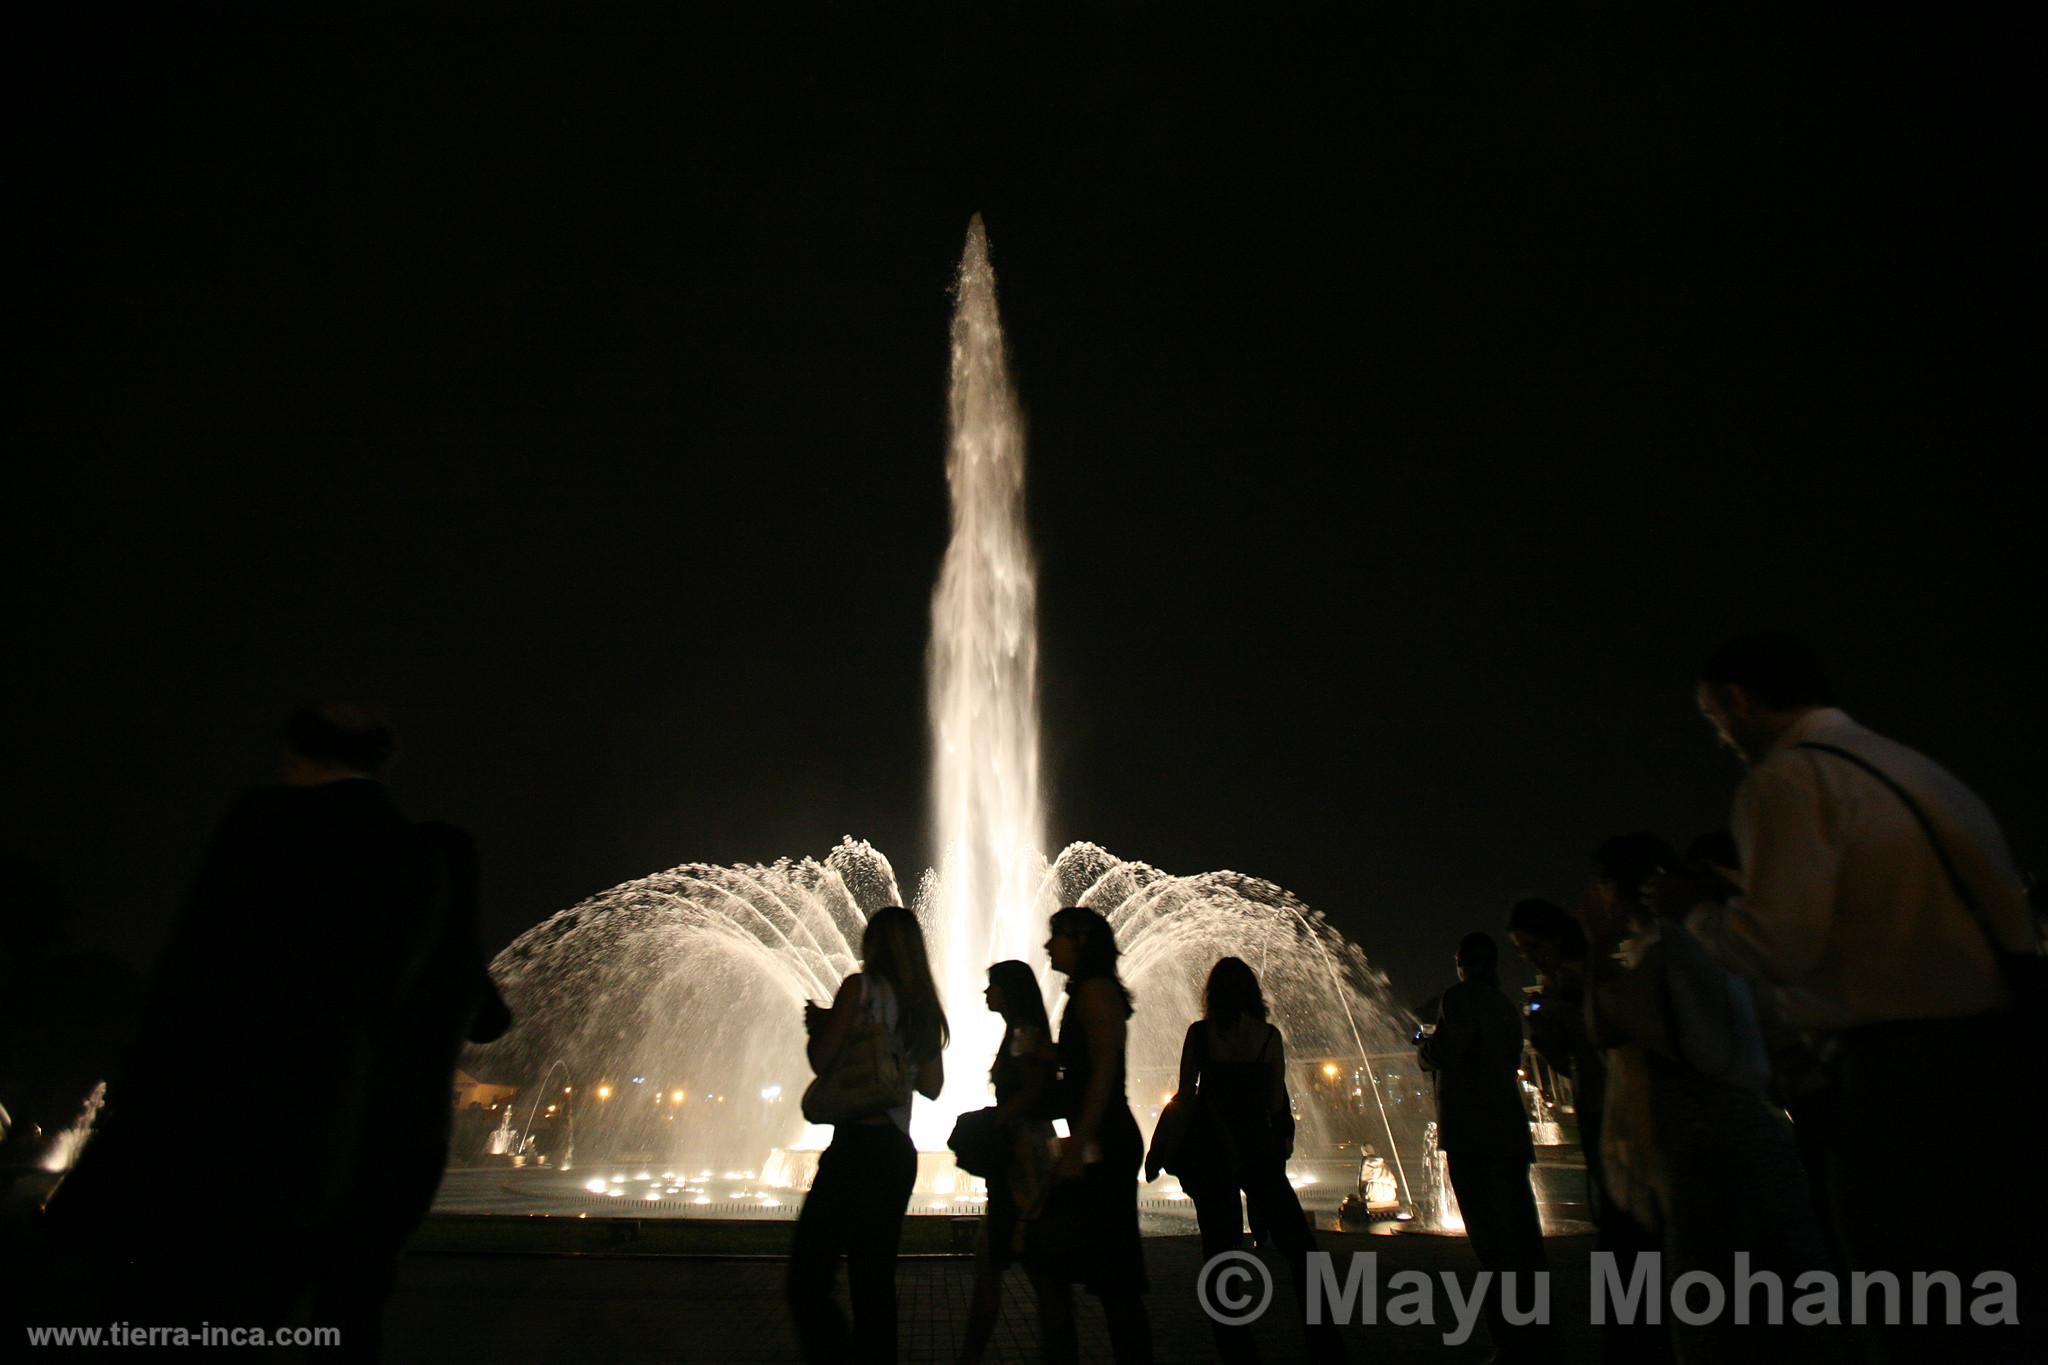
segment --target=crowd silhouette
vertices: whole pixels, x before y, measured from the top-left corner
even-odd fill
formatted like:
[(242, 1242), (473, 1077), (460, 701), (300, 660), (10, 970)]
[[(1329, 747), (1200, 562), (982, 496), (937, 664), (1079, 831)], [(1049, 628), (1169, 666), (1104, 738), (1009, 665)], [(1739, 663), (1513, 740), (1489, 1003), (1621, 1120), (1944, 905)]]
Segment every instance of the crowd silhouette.
[[(1621, 833), (1597, 843), (1576, 913), (1540, 898), (1514, 904), (1503, 931), (1537, 977), (1519, 1008), (1501, 987), (1495, 938), (1476, 929), (1457, 940), (1456, 979), (1413, 1035), (1419, 1064), (1435, 1078), (1439, 1148), (1478, 1265), (1498, 1274), (1483, 1303), (1498, 1360), (1557, 1360), (1556, 1334), (1517, 1315), (1500, 1277), (1532, 1277), (1548, 1264), (1535, 1193), (1526, 1057), (1539, 1059), (1543, 1104), (1569, 1097), (1586, 1163), (1586, 1207), (1621, 1282), (1649, 1273), (1660, 1296), (1688, 1276), (1889, 1277), (1917, 1304), (1938, 1281), (1934, 1321), (1817, 1329), (1722, 1319), (1603, 1325), (1599, 1351), (1611, 1361), (2043, 1359), (2038, 1312), (1960, 1307), (1999, 1278), (2039, 1286), (2044, 986), (2041, 926), (1995, 819), (1971, 790), (1926, 757), (1853, 722), (1802, 641), (1764, 633), (1730, 641), (1700, 670), (1698, 709), (1746, 767), (1726, 830), (1701, 836), (1681, 855), (1656, 833)], [(50, 1302), (104, 1320), (339, 1324), (343, 1355), (371, 1359), (403, 1245), (424, 1218), (449, 1157), (449, 1080), (463, 1042), (493, 1039), (513, 1022), (490, 980), (478, 928), (478, 855), (460, 829), (405, 818), (380, 781), (397, 748), (389, 726), (362, 709), (328, 704), (294, 711), (284, 727), (282, 781), (239, 798), (209, 841), (93, 1139), (43, 1220)], [(1152, 1358), (1139, 1185), (1171, 1169), (1193, 1202), (1205, 1258), (1242, 1249), (1247, 1227), (1285, 1263), (1302, 1311), (1317, 1239), (1286, 1173), (1295, 1138), (1285, 1039), (1254, 969), (1233, 955), (1212, 964), (1149, 1155), (1125, 1090), (1132, 1003), (1111, 923), (1071, 905), (1052, 914), (1044, 951), (1066, 997), (1055, 1031), (1034, 969), (1019, 960), (991, 964), (984, 1001), (1004, 1025), (988, 1074), (995, 1105), (961, 1120), (953, 1146), (988, 1188), (959, 1360), (985, 1356), (1013, 1267), (1029, 1279), (1045, 1360), (1079, 1360), (1073, 1286), (1098, 1298), (1117, 1362)], [(892, 905), (867, 918), (859, 967), (803, 1015), (813, 1080), (804, 1115), (833, 1129), (793, 1230), (785, 1292), (802, 1354), (810, 1361), (898, 1359), (896, 1262), (919, 1163), (909, 1132), (913, 1104), (941, 1095), (949, 1027), (916, 915)], [(185, 1116), (201, 1073), (227, 1056), (243, 1068), (242, 1096), (274, 1137), (238, 1145), (232, 1183), (166, 1180), (163, 1171), (208, 1168), (216, 1136)], [(1957, 1104), (1953, 1148), (1911, 1150), (1899, 1119), (1931, 1076)], [(1258, 1358), (1253, 1332), (1215, 1321), (1214, 1350), (1226, 1362)], [(1312, 1360), (1343, 1359), (1343, 1339), (1303, 1314), (1302, 1350)], [(1910, 1217), (1906, 1193), (1916, 1179), (1946, 1193), (1936, 1217)], [(843, 1259), (850, 1316), (833, 1295)], [(1954, 1195), (1963, 1164), (1978, 1193)]]

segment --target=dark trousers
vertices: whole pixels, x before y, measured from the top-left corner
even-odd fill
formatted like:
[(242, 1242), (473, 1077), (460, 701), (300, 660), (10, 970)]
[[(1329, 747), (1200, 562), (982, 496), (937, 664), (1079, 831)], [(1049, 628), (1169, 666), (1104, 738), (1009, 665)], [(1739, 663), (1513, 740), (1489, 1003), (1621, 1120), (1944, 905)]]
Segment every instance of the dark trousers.
[[(1205, 1262), (1219, 1253), (1240, 1248), (1248, 1205), (1250, 1221), (1286, 1259), (1294, 1288), (1297, 1312), (1307, 1331), (1307, 1358), (1317, 1361), (1343, 1360), (1341, 1337), (1335, 1323), (1306, 1327), (1307, 1256), (1317, 1245), (1281, 1163), (1274, 1162), (1240, 1174), (1239, 1184), (1207, 1185), (1188, 1190), (1195, 1206)], [(1258, 1351), (1248, 1326), (1230, 1326), (1212, 1321), (1212, 1333), (1219, 1357), (1228, 1362), (1258, 1360)]]
[[(1853, 1271), (1889, 1271), (1901, 1281), (1901, 1325), (1876, 1332), (1876, 1358), (1897, 1363), (2048, 1359), (2043, 1327), (2048, 1280), (2039, 1221), (2044, 1199), (2041, 1059), (2026, 1055), (2004, 1015), (1978, 1018), (1891, 1023), (1844, 1031), (1828, 1065), (1828, 1199), (1843, 1254)], [(1970, 1313), (1976, 1276), (1990, 1272), (2010, 1273), (2017, 1281), (2019, 1325), (1978, 1326)], [(1930, 1294), (1934, 1324), (1912, 1327), (1912, 1273), (1952, 1272), (1962, 1287), (1961, 1323), (1946, 1324), (1947, 1294)]]
[(1531, 1184), (1529, 1159), (1519, 1154), (1447, 1153), (1448, 1175), (1462, 1214), (1470, 1243), (1483, 1269), (1495, 1272), (1484, 1297), (1485, 1315), (1497, 1346), (1506, 1351), (1534, 1348), (1545, 1335), (1540, 1327), (1509, 1325), (1502, 1311), (1503, 1276), (1512, 1272), (1515, 1279), (1515, 1303), (1518, 1311), (1526, 1312), (1537, 1302), (1535, 1274), (1548, 1266)]
[[(1598, 1327), (1602, 1365), (1670, 1365), (1675, 1358), (1670, 1328), (1666, 1321), (1648, 1322), (1646, 1312), (1627, 1325), (1612, 1320)], [(1663, 1255), (1664, 1238), (1643, 1228), (1627, 1211), (1610, 1202), (1603, 1209), (1594, 1249), (1612, 1256), (1622, 1285), (1634, 1284), (1640, 1257), (1652, 1254)], [(1660, 1275), (1651, 1277), (1650, 1295), (1660, 1298), (1666, 1295), (1671, 1271), (1667, 1264)]]
[[(799, 1214), (789, 1260), (787, 1292), (804, 1359), (813, 1362), (871, 1361), (894, 1362), (898, 1356), (895, 1270), (903, 1222), (916, 1176), (916, 1153), (909, 1137), (891, 1124), (840, 1124), (820, 1160), (816, 1176)], [(851, 1330), (831, 1295), (837, 1261), (846, 1257), (853, 1320)]]

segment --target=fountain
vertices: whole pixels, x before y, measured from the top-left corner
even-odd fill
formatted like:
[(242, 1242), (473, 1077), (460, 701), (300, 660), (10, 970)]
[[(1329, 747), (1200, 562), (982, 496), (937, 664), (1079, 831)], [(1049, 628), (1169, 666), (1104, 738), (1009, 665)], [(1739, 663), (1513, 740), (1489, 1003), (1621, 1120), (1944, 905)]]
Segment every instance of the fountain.
[(69, 1171), (93, 1135), (98, 1115), (105, 1101), (107, 1087), (105, 1080), (95, 1084), (85, 1101), (82, 1110), (72, 1125), (50, 1139), (40, 1158), (40, 1165), (44, 1171), (61, 1174)]
[[(1399, 1201), (1412, 1207), (1432, 1105), (1412, 1066), (1408, 1019), (1361, 951), (1280, 886), (1228, 871), (1179, 877), (1078, 842), (1048, 861), (1039, 777), (1036, 581), (1025, 520), (1023, 426), (1007, 369), (986, 235), (976, 216), (960, 264), (952, 327), (949, 452), (951, 535), (934, 596), (928, 665), (936, 861), (909, 903), (924, 924), (954, 1033), (941, 1102), (914, 1106), (913, 1134), (922, 1155), (916, 1212), (972, 1204), (977, 1186), (952, 1170), (943, 1142), (957, 1113), (988, 1103), (984, 1075), (1001, 1027), (979, 1002), (987, 964), (1010, 957), (1029, 961), (1051, 985), (1041, 945), (1047, 915), (1063, 904), (1089, 905), (1115, 925), (1137, 1006), (1129, 1047), (1130, 1101), (1147, 1129), (1175, 1082), (1181, 1040), (1214, 959), (1235, 952), (1258, 970), (1295, 1065), (1289, 1083), (1302, 1108), (1293, 1178), (1303, 1185), (1357, 1169), (1368, 1151), (1392, 1171)], [(696, 1176), (642, 1174), (640, 1200), (686, 1212), (788, 1205), (782, 1192), (802, 1189), (827, 1132), (805, 1126), (794, 1103), (808, 1078), (800, 1016), (804, 1000), (827, 1001), (856, 962), (865, 917), (883, 905), (904, 903), (894, 870), (880, 851), (849, 837), (824, 857), (728, 867), (689, 864), (610, 888), (522, 934), (492, 966), (517, 1022), (505, 1039), (467, 1054), (468, 1071), (528, 1083), (558, 1064), (590, 1082), (579, 1097), (585, 1151), (623, 1166), (695, 1168)], [(593, 1199), (622, 1198), (627, 1176), (577, 1187)]]

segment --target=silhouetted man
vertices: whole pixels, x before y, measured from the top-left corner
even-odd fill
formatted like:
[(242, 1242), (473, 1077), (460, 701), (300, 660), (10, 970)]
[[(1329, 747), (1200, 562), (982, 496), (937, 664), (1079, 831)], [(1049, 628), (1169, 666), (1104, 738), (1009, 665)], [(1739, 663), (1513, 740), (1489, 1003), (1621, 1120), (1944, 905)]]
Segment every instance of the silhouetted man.
[[(2040, 945), (2012, 859), (1994, 817), (1978, 796), (1931, 760), (1858, 724), (1840, 709), (1815, 654), (1792, 636), (1759, 633), (1723, 645), (1704, 666), (1696, 697), (1702, 713), (1749, 768), (1734, 800), (1732, 830), (1740, 853), (1742, 894), (1724, 901), (1708, 887), (1674, 875), (1649, 884), (1659, 912), (1683, 914), (1692, 933), (1726, 964), (1774, 986), (1779, 1015), (1814, 1038), (1825, 1067), (1829, 1138), (1829, 1200), (1843, 1249), (1856, 1269), (1958, 1271), (1968, 1292), (1973, 1269), (2032, 1270), (2038, 1233), (2011, 1212), (2039, 1208), (2041, 1142), (2039, 1058), (2020, 1050), (2000, 953), (2038, 954)], [(1925, 1156), (1939, 1218), (1903, 1219), (1915, 1156)], [(1901, 1118), (1929, 1091), (1941, 1095), (1949, 1136), (1901, 1128)], [(1897, 1358), (1935, 1358), (1943, 1345), (1888, 1332)], [(1952, 1164), (1971, 1168), (1970, 1186), (1949, 1192), (1945, 1174)], [(2022, 1320), (2039, 1320), (2043, 1305), (2030, 1300)], [(2037, 1277), (2022, 1292), (2048, 1293)]]
[(1605, 1073), (1601, 1053), (1588, 1039), (1586, 989), (1588, 943), (1581, 924), (1561, 907), (1542, 899), (1526, 899), (1514, 905), (1505, 932), (1519, 954), (1538, 974), (1538, 989), (1524, 1004), (1529, 1045), (1550, 1066), (1571, 1079), (1577, 1135), (1585, 1160), (1589, 1210), (1596, 1224), (1603, 1223), (1604, 1199), (1599, 1178), (1599, 1140), (1604, 1108)]
[[(371, 1122), (418, 1132), (424, 1111), (396, 1080), (423, 1043), (439, 1069), (433, 1092), (445, 1110), (455, 1046), (429, 1043), (455, 1015), (466, 1025), (479, 989), (473, 968), (451, 989), (446, 956), (475, 958), (473, 906), (458, 915), (465, 870), (446, 840), (402, 818), (378, 779), (396, 749), (389, 728), (358, 708), (327, 706), (296, 711), (286, 722), (282, 785), (245, 793), (219, 825), (161, 960), (141, 1035), (109, 1090), (104, 1124), (52, 1208), (59, 1238), (84, 1256), (111, 1317), (147, 1322), (271, 1325), (306, 1321), (314, 1282), (333, 1275), (336, 1253), (362, 1250), (361, 1229), (377, 1198), (363, 1167)], [(377, 1176), (417, 1190), (416, 1161)], [(423, 998), (453, 989), (467, 1002), (427, 1008)], [(402, 1140), (416, 1157), (433, 1135)], [(402, 1090), (409, 1102), (379, 1113)], [(445, 1114), (435, 1130), (445, 1152)]]
[(1501, 1275), (1514, 1272), (1517, 1310), (1525, 1313), (1536, 1304), (1535, 1272), (1545, 1269), (1546, 1259), (1530, 1180), (1533, 1146), (1518, 1073), (1524, 1043), (1520, 1014), (1498, 986), (1498, 951), (1492, 936), (1474, 931), (1460, 941), (1455, 962), (1460, 982), (1443, 993), (1436, 1029), (1419, 1042), (1418, 1054), (1423, 1067), (1436, 1072), (1439, 1142), (1473, 1249), (1483, 1268), (1496, 1272), (1486, 1296), (1488, 1322), (1503, 1359), (1529, 1358), (1541, 1338), (1528, 1329), (1509, 1326), (1500, 1310)]
[(511, 1016), (488, 974), (478, 928), (477, 859), (470, 836), (453, 826), (430, 822), (417, 827), (439, 851), (450, 876), (446, 912), (433, 921), (420, 969), (399, 995), (392, 1016), (373, 1045), (363, 1132), (354, 1156), (349, 1198), (315, 1292), (313, 1322), (340, 1328), (343, 1358), (375, 1359), (380, 1345), (382, 1310), (395, 1282), (402, 1248), (428, 1212), (447, 1162), (454, 1117), (450, 1086), (463, 1042), (492, 1042), (510, 1026)]

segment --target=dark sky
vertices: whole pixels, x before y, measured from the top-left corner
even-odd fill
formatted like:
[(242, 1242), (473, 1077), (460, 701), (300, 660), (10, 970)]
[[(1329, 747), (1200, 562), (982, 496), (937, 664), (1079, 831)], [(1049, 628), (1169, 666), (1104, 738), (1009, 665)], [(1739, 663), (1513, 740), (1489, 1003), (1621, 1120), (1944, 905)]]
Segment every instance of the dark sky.
[(1648, 826), (1680, 841), (1722, 822), (1737, 772), (1690, 709), (1691, 670), (1719, 637), (1763, 623), (1809, 632), (1833, 660), (1853, 713), (1937, 755), (1994, 801), (2027, 863), (2043, 853), (2042, 759), (2030, 646), (2039, 634), (2039, 307), (2031, 195), (2041, 173), (2020, 63), (2038, 35), (1999, 8), (1851, 9), (1807, 32), (1711, 6), (1484, 6), (1453, 22), (1418, 6), (1128, 8), (1114, 21), (989, 6), (979, 19), (790, 15), (713, 33), (651, 6), (477, 5), (278, 20), (253, 7), (78, 6), (5, 44), (14, 397), (7, 403), (10, 858), (47, 871), (77, 909), (73, 937), (147, 961), (209, 826), (236, 788), (266, 777), (276, 719), (297, 698), (367, 697), (395, 712), (407, 746), (393, 786), (411, 812), (465, 823), (482, 845), (492, 947), (589, 892), (681, 861), (763, 861), (868, 836), (912, 886), (927, 857), (923, 643), (943, 539), (947, 286), (970, 213), (986, 214), (1030, 441), (1053, 846), (1081, 837), (1181, 873), (1227, 867), (1276, 880), (1326, 912), (1417, 1000), (1441, 986), (1456, 938), (1530, 893), (1575, 900), (1587, 852), (1606, 834)]

